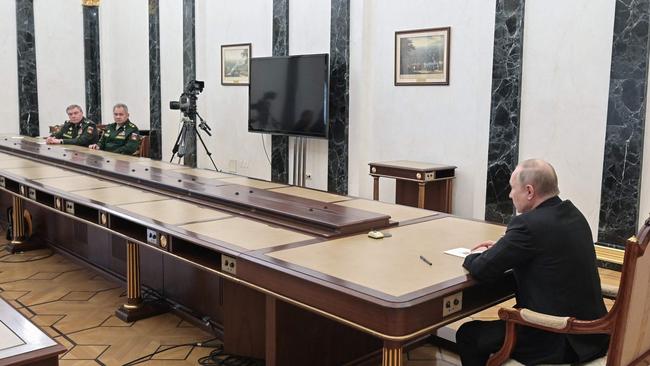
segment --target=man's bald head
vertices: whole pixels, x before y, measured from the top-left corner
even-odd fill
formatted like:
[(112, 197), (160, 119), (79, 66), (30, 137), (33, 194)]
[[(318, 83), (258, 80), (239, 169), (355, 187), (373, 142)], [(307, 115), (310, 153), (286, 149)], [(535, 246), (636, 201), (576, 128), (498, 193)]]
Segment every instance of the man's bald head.
[(511, 191), (509, 196), (512, 200), (517, 212), (524, 213), (533, 209), (549, 198), (559, 195), (558, 181), (554, 168), (548, 163), (539, 159), (528, 159), (519, 164), (513, 172), (510, 179)]
[(551, 164), (541, 159), (529, 159), (522, 162), (518, 165), (519, 170), (518, 177), (519, 182), (524, 185), (530, 184), (534, 187), (538, 195), (546, 198), (559, 195), (558, 179), (555, 171)]

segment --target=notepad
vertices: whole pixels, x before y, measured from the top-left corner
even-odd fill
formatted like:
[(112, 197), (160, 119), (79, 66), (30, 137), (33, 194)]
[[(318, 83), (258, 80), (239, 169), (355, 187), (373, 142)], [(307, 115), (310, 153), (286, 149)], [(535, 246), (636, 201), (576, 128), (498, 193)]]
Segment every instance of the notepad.
[(459, 247), (461, 248), (456, 248), (445, 251), (444, 252), (444, 253), (462, 258), (464, 258), (471, 253), (470, 249)]

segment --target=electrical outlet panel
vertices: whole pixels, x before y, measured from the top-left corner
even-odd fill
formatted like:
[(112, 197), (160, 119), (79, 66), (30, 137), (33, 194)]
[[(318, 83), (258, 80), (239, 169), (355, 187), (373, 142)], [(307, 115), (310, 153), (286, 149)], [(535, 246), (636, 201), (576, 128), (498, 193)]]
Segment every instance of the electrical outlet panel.
[(153, 230), (148, 228), (146, 238), (147, 238), (147, 242), (151, 244), (158, 245), (158, 235), (157, 231)]
[(443, 317), (450, 315), (457, 312), (461, 311), (462, 307), (462, 291), (457, 293), (453, 294), (443, 298)]
[(222, 254), (221, 259), (221, 267), (222, 271), (235, 275), (236, 275), (236, 259)]
[(28, 188), (28, 197), (33, 200), (36, 200), (36, 190), (33, 188)]
[(65, 212), (69, 214), (74, 215), (75, 211), (74, 206), (74, 202), (69, 201), (65, 201)]

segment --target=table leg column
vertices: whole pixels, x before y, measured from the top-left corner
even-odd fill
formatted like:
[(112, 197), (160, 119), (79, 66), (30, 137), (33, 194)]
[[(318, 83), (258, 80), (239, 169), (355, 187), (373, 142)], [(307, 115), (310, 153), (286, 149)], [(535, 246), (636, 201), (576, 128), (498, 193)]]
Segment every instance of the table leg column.
[(12, 224), (11, 228), (12, 232), (11, 241), (7, 244), (6, 249), (11, 253), (22, 252), (34, 249), (39, 248), (42, 246), (27, 241), (26, 234), (25, 221), (27, 218), (31, 223), (31, 216), (25, 214), (23, 199), (19, 196), (13, 196), (12, 213)]
[(118, 318), (126, 322), (130, 322), (160, 314), (168, 310), (166, 304), (158, 302), (144, 302), (141, 295), (140, 272), (140, 262), (139, 247), (137, 243), (127, 241), (126, 246), (126, 267), (127, 302), (118, 309), (115, 314)]
[(375, 176), (373, 178), (373, 200), (379, 200), (379, 177)]
[(423, 182), (418, 182), (418, 208), (424, 208), (425, 202), (425, 183)]
[(402, 348), (402, 344), (400, 343), (388, 341), (384, 341), (384, 344), (382, 352), (382, 366), (402, 366), (403, 363), (402, 358), (403, 351)]

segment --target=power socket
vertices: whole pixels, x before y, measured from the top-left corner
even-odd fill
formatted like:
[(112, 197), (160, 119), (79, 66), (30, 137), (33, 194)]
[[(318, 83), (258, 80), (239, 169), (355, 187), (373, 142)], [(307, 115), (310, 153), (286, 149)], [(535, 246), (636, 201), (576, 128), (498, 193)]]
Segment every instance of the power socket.
[(74, 202), (69, 201), (65, 201), (65, 212), (69, 214), (74, 215), (75, 214), (74, 203)]
[(146, 237), (149, 244), (158, 245), (158, 233), (154, 230), (148, 228)]
[(235, 275), (236, 275), (236, 259), (222, 254), (221, 259), (221, 267), (222, 271)]
[(462, 310), (462, 291), (457, 293), (453, 294), (443, 298), (443, 304), (442, 302), (443, 308), (443, 317), (453, 314)]

